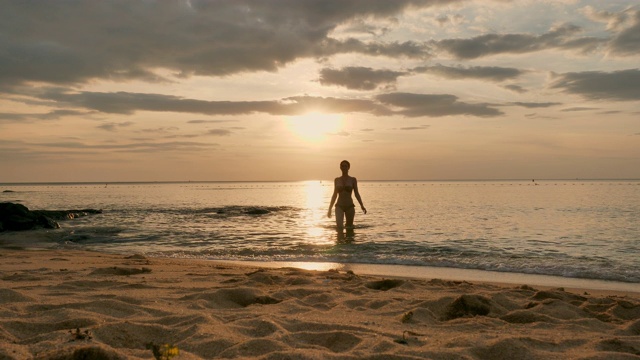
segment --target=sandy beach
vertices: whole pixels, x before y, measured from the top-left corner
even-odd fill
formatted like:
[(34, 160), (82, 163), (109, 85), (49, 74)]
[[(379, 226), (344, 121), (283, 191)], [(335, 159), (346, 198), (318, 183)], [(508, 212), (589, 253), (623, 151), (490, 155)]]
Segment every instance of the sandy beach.
[(5, 248), (0, 251), (0, 359), (154, 359), (153, 346), (176, 359), (244, 358), (251, 359), (640, 359), (640, 293), (609, 292), (461, 281), (374, 277), (339, 271), (314, 271), (291, 268), (260, 268), (197, 260), (155, 259), (133, 254), (119, 255), (71, 250), (30, 250)]

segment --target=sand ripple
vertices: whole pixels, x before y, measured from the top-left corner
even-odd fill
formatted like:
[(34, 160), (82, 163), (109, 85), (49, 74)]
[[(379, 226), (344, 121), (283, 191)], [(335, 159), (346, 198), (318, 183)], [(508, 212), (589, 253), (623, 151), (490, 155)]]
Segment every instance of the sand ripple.
[(148, 359), (152, 357), (147, 344), (174, 344), (181, 352), (175, 359), (247, 358), (252, 359), (569, 359), (640, 359), (640, 294), (590, 294), (562, 289), (535, 289), (528, 286), (503, 286), (439, 280), (382, 279), (332, 271), (310, 271), (287, 268), (266, 270), (237, 267), (202, 261), (159, 259), (81, 252), (8, 250), (5, 258), (20, 257), (21, 261), (0, 263), (0, 359)]

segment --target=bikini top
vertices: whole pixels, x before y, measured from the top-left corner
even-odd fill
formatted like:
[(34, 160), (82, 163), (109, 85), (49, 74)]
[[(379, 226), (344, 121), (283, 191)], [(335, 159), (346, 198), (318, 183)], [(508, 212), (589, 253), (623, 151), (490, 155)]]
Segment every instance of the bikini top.
[[(344, 183), (342, 178), (337, 178), (336, 181), (336, 188), (338, 192), (349, 192), (349, 193), (353, 191), (353, 185), (349, 184), (350, 185), (344, 184)], [(340, 179), (340, 184), (337, 184), (337, 180)]]

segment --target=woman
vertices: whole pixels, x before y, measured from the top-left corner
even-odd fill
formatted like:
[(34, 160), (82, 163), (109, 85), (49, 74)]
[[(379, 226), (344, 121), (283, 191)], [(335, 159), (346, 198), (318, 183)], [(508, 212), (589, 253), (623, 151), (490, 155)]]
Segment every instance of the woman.
[(342, 233), (343, 227), (343, 221), (346, 216), (346, 229), (353, 229), (353, 223), (355, 215), (355, 206), (351, 194), (354, 193), (364, 214), (367, 213), (358, 190), (356, 178), (348, 175), (350, 164), (347, 160), (343, 160), (340, 164), (340, 168), (343, 176), (335, 178), (334, 183), (334, 189), (328, 212), (328, 217), (331, 217), (332, 208), (335, 202), (335, 209), (336, 223), (338, 231)]

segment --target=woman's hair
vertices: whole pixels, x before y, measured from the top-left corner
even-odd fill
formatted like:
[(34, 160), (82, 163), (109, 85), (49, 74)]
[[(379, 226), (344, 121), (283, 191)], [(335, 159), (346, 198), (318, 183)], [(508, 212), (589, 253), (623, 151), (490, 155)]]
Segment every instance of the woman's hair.
[(341, 165), (346, 164), (348, 168), (350, 168), (350, 164), (349, 161), (345, 160), (343, 160), (342, 162), (341, 160), (340, 166), (343, 166)]

